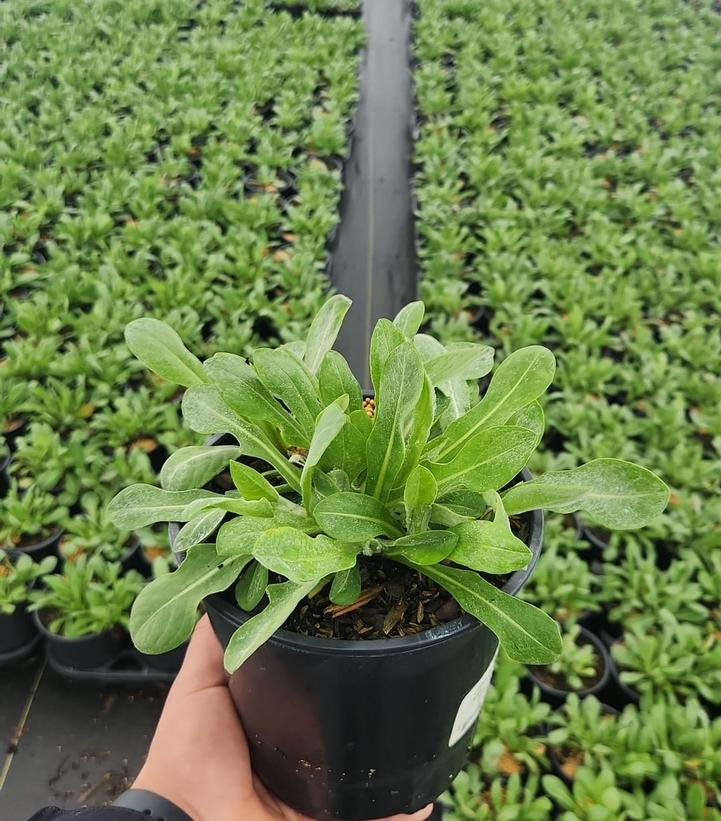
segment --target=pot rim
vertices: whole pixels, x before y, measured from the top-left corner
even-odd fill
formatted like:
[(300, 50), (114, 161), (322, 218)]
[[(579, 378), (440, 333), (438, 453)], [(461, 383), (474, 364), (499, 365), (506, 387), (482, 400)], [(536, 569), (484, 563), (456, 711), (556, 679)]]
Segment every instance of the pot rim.
[(9, 546), (0, 546), (4, 550), (11, 556), (15, 555), (18, 556), (24, 554), (32, 556), (37, 552), (51, 546), (55, 540), (60, 541), (65, 532), (65, 528), (59, 527), (53, 530), (50, 534), (40, 541), (32, 543), (23, 547)]
[[(330, 652), (369, 657), (416, 650), (427, 645), (449, 640), (457, 636), (474, 630), (489, 629), (473, 616), (467, 614), (453, 620), (421, 632), (407, 636), (365, 640), (329, 639), (307, 636), (282, 628), (277, 629), (272, 637), (273, 641), (300, 651), (322, 653)], [(514, 572), (501, 589), (510, 595), (517, 595), (533, 572), (541, 552), (544, 526), (544, 515), (540, 508), (527, 513), (530, 520), (528, 546), (533, 553), (527, 567)], [(205, 598), (206, 603), (231, 623), (238, 627), (247, 621), (249, 615), (229, 602), (220, 594), (213, 594)], [(171, 522), (168, 528), (171, 549), (180, 527), (179, 523)], [(227, 434), (217, 434), (207, 439), (206, 445), (218, 444)], [(533, 476), (528, 468), (524, 468), (518, 475), (527, 481)]]

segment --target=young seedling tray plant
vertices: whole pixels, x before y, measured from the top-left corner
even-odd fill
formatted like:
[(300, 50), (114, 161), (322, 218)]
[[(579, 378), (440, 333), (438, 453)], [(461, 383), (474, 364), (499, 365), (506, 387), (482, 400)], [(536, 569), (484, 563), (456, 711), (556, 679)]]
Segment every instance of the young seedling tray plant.
[(573, 692), (583, 696), (601, 693), (608, 683), (610, 675), (610, 664), (607, 650), (601, 641), (593, 633), (577, 624), (572, 624), (562, 629), (562, 648), (559, 658), (547, 665), (529, 667), (529, 673), (535, 684), (539, 686), (545, 698), (555, 705), (563, 702), (568, 694)]
[[(197, 433), (222, 437), (216, 445), (180, 449), (164, 464), (161, 488), (138, 484), (120, 492), (110, 505), (117, 526), (130, 530), (161, 521), (185, 523), (177, 535), (187, 552), (178, 570), (151, 583), (134, 605), (130, 628), (137, 646), (145, 652), (166, 652), (189, 637), (198, 605), (204, 597), (224, 650), (233, 694), (251, 740), (256, 768), (268, 786), (300, 811), (319, 818), (361, 818), (417, 809), (440, 793), (464, 761), (465, 747), (489, 681), (499, 640), (510, 658), (535, 665), (552, 663), (562, 649), (558, 627), (549, 616), (516, 596), (540, 552), (543, 507), (565, 513), (581, 509), (609, 528), (638, 527), (653, 519), (667, 504), (667, 486), (645, 468), (610, 458), (532, 479), (522, 471), (543, 434), (543, 414), (538, 400), (552, 382), (556, 363), (550, 350), (535, 345), (510, 354), (497, 368), (481, 398), (478, 381), (493, 369), (493, 349), (475, 344), (443, 345), (419, 331), (425, 311), (421, 302), (407, 305), (394, 320), (380, 319), (372, 335), (369, 358), (375, 398), (364, 397), (344, 358), (331, 349), (350, 301), (331, 296), (312, 323), (305, 342), (255, 350), (251, 362), (230, 353), (218, 353), (201, 365), (171, 328), (153, 319), (136, 320), (125, 331), (130, 349), (155, 373), (188, 387), (183, 399), (184, 421)], [(222, 493), (213, 479), (228, 470), (235, 488)], [(382, 722), (355, 721), (359, 704)], [(388, 692), (404, 693), (387, 715)], [(316, 776), (310, 781), (298, 761), (307, 762)]]
[(615, 681), (621, 692), (620, 698), (629, 702), (636, 701), (644, 695), (654, 700), (672, 697), (682, 701), (689, 698), (701, 698), (709, 704), (717, 705), (721, 703), (721, 644), (714, 630), (707, 635), (701, 626), (677, 621), (671, 613), (663, 611), (660, 615), (660, 629), (651, 630), (643, 618), (630, 624), (622, 639), (614, 644), (611, 649)]
[(85, 670), (102, 667), (115, 657), (123, 647), (132, 603), (145, 584), (144, 578), (136, 570), (123, 574), (120, 563), (109, 563), (97, 555), (91, 557), (81, 556), (74, 561), (65, 562), (61, 573), (45, 576), (40, 587), (30, 592), (30, 611), (35, 612), (35, 624), (48, 641), (48, 651), (53, 660), (64, 667)]
[(37, 559), (50, 555), (54, 555), (57, 544), (62, 534), (62, 525), (68, 512), (51, 494), (44, 492), (33, 486), (24, 491), (19, 488), (16, 482), (11, 482), (8, 492), (4, 498), (0, 499), (0, 548), (13, 552), (25, 552)]
[(30, 588), (36, 580), (53, 571), (57, 562), (54, 557), (47, 557), (36, 563), (29, 555), (19, 555), (13, 561), (5, 551), (0, 550), (0, 657), (7, 655), (32, 642), (37, 634), (31, 619), (26, 609), (29, 599)]

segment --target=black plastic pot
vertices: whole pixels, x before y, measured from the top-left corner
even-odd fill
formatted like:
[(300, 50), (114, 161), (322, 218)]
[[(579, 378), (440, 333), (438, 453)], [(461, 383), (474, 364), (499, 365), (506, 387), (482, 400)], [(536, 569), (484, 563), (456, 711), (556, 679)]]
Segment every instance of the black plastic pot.
[(609, 653), (609, 664), (611, 676), (610, 681), (605, 694), (604, 699), (608, 704), (620, 711), (630, 704), (637, 704), (640, 700), (640, 694), (631, 687), (621, 680), (620, 674), (621, 672), (611, 653)]
[(0, 655), (8, 654), (32, 642), (37, 634), (32, 618), (25, 608), (25, 604), (17, 605), (12, 615), (0, 614)]
[(562, 704), (570, 693), (574, 692), (581, 698), (591, 695), (598, 697), (608, 686), (611, 674), (611, 660), (607, 649), (601, 640), (586, 628), (581, 627), (579, 633), (580, 644), (592, 644), (602, 664), (602, 671), (598, 680), (593, 684), (579, 690), (566, 690), (554, 687), (543, 681), (538, 674), (539, 668), (532, 666), (527, 667), (530, 678), (534, 685), (538, 686), (542, 693), (543, 700), (555, 706)]
[[(280, 629), (230, 677), (229, 687), (249, 740), (254, 770), (272, 793), (298, 811), (320, 821), (354, 821), (419, 810), (443, 792), (466, 762), (468, 747), (491, 677), (499, 641), (492, 632), (469, 615), (419, 634), (383, 640), (356, 641), (319, 639)], [(249, 616), (222, 595), (213, 595), (204, 602), (215, 630), (223, 645)], [(512, 575), (503, 590), (516, 595), (531, 574), (542, 548), (543, 512), (529, 513), (531, 562), (527, 568)], [(179, 526), (170, 525), (171, 545)], [(209, 443), (223, 444), (224, 438), (216, 436)]]
[(588, 550), (583, 553), (589, 565), (595, 562), (603, 562), (605, 552), (609, 545), (608, 540), (609, 533), (601, 528), (595, 528), (584, 523), (579, 519), (581, 523), (583, 537), (589, 542), (591, 546)]
[(93, 634), (78, 638), (67, 638), (53, 633), (45, 626), (38, 612), (33, 613), (35, 626), (47, 641), (48, 653), (56, 662), (64, 667), (82, 670), (91, 670), (105, 666), (113, 660), (127, 643), (126, 638), (122, 632), (109, 631), (99, 634)]
[(8, 422), (3, 432), (6, 441), (10, 448), (14, 450), (16, 439), (25, 432), (27, 425), (27, 420), (21, 417), (19, 417)]
[(188, 645), (186, 641), (183, 645), (168, 652), (157, 655), (150, 655), (142, 653), (138, 653), (142, 662), (150, 668), (168, 673), (177, 673), (180, 669), (184, 660)]
[(23, 554), (31, 556), (36, 562), (41, 560), (48, 556), (56, 556), (59, 543), (64, 531), (61, 529), (57, 529), (44, 539), (21, 547), (8, 547), (4, 548), (11, 557), (17, 557)]
[(11, 455), (9, 454), (3, 457), (0, 457), (0, 499), (6, 495), (10, 483), (8, 470), (11, 460)]

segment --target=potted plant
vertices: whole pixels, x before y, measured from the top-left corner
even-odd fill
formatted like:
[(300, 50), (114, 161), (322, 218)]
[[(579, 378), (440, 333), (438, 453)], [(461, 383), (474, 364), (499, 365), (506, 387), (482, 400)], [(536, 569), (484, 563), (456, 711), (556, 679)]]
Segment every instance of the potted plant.
[(51, 572), (55, 567), (57, 560), (53, 557), (46, 557), (40, 562), (35, 562), (29, 555), (20, 555), (13, 561), (5, 551), (0, 550), (0, 656), (12, 653), (32, 642), (36, 635), (32, 620), (26, 610), (30, 588), (34, 581)]
[(580, 622), (584, 624), (594, 618), (601, 610), (602, 592), (599, 577), (593, 573), (582, 557), (575, 551), (563, 552), (554, 544), (545, 542), (544, 550), (532, 577), (523, 592), (523, 598), (552, 615), (558, 622), (567, 623)]
[(68, 561), (75, 561), (81, 556), (89, 556), (98, 555), (110, 562), (120, 562), (124, 569), (134, 569), (139, 570), (144, 567), (142, 558), (138, 557), (138, 538), (127, 533), (120, 533), (110, 520), (106, 504), (102, 503), (97, 494), (88, 492), (81, 497), (82, 514), (70, 519), (59, 543), (58, 550), (61, 559)]
[[(539, 345), (519, 350), (503, 360), (480, 398), (477, 381), (493, 370), (493, 351), (488, 346), (460, 343), (446, 347), (418, 331), (423, 319), (423, 303), (411, 303), (392, 321), (380, 319), (371, 338), (369, 362), (375, 398), (365, 397), (342, 356), (331, 349), (350, 301), (335, 295), (318, 312), (305, 341), (255, 350), (251, 363), (234, 354), (218, 353), (201, 365), (171, 328), (153, 319), (135, 320), (125, 331), (130, 348), (153, 372), (189, 387), (183, 398), (184, 421), (197, 433), (220, 436), (201, 455), (196, 447), (186, 453), (193, 468), (163, 488), (137, 484), (120, 492), (110, 504), (115, 523), (125, 530), (163, 521), (193, 527), (193, 539), (178, 570), (151, 583), (134, 604), (130, 631), (143, 652), (166, 652), (188, 638), (199, 602), (204, 599), (225, 651), (230, 687), (250, 740), (255, 768), (268, 787), (292, 806), (316, 818), (356, 819), (417, 809), (442, 792), (460, 768), (490, 678), (499, 640), (512, 659), (537, 665), (553, 662), (562, 648), (558, 627), (548, 615), (516, 597), (540, 552), (543, 507), (565, 513), (581, 509), (607, 527), (624, 528), (642, 526), (665, 508), (668, 488), (647, 469), (611, 458), (532, 479), (523, 470), (543, 434), (543, 413), (538, 400), (551, 383), (556, 365), (552, 353)], [(236, 488), (223, 492), (213, 486), (214, 476), (228, 470)], [(241, 447), (242, 460), (220, 458), (218, 445)]]
[(562, 651), (556, 660), (547, 665), (529, 666), (528, 670), (532, 680), (541, 690), (546, 700), (553, 704), (561, 704), (571, 692), (581, 696), (596, 695), (602, 692), (608, 683), (610, 675), (610, 666), (608, 653), (604, 645), (594, 634), (577, 624), (569, 624), (562, 629)]
[(124, 644), (131, 604), (146, 582), (137, 571), (129, 571), (123, 575), (120, 563), (110, 563), (97, 556), (80, 556), (76, 561), (64, 563), (62, 573), (45, 576), (41, 587), (30, 592), (30, 611), (34, 612), (35, 625), (46, 638), (51, 659), (61, 666), (81, 670), (100, 668), (112, 661)]
[(523, 667), (501, 654), (494, 675), (494, 680), (486, 698), (472, 740), (470, 759), (477, 762), (486, 775), (490, 774), (506, 779), (515, 774), (523, 777), (544, 771), (548, 765), (546, 738), (546, 727), (552, 711), (549, 704), (541, 700), (538, 690), (527, 695), (521, 690)]
[(554, 802), (559, 809), (558, 818), (566, 821), (626, 821), (624, 819), (657, 817), (644, 814), (641, 799), (618, 787), (614, 771), (605, 765), (597, 771), (582, 765), (578, 769), (571, 785), (567, 786), (562, 779), (554, 775), (543, 775), (542, 782), (544, 791)]
[(533, 774), (523, 777), (516, 773), (505, 779), (497, 777), (488, 784), (488, 779), (477, 765), (471, 765), (461, 772), (454, 781), (452, 795), (442, 797), (441, 803), (444, 807), (443, 821), (516, 821), (521, 818), (525, 821), (546, 821), (551, 817), (552, 805), (550, 799), (542, 793), (539, 774)]
[(22, 491), (15, 482), (11, 481), (8, 492), (4, 498), (0, 499), (0, 548), (12, 553), (22, 552), (27, 553), (38, 559), (53, 555), (62, 533), (62, 526), (68, 514), (67, 508), (60, 505), (52, 494), (42, 492), (34, 486)]
[[(572, 782), (579, 765), (584, 764), (597, 769), (602, 763), (610, 763), (617, 773), (620, 769), (619, 764), (625, 763), (623, 758), (624, 748), (622, 733), (617, 725), (617, 711), (601, 702), (593, 695), (581, 699), (577, 693), (570, 693), (561, 710), (554, 712), (550, 720), (555, 726), (548, 732), (549, 756), (554, 772), (568, 784)], [(647, 770), (643, 768), (642, 773), (646, 774)]]
[(700, 698), (713, 705), (721, 704), (721, 642), (715, 630), (708, 633), (699, 625), (679, 622), (670, 612), (660, 612), (659, 623), (653, 630), (643, 618), (633, 621), (627, 628), (622, 638), (611, 646), (612, 672), (617, 691), (618, 706), (637, 701), (645, 694), (654, 698), (673, 697), (679, 700)]

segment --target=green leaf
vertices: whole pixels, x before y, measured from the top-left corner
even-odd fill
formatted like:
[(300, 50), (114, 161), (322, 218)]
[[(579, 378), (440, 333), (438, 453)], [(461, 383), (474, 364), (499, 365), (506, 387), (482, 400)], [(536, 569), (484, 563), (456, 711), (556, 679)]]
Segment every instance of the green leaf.
[(351, 492), (340, 492), (327, 497), (319, 502), (313, 510), (315, 519), (325, 532), (333, 538), (346, 542), (363, 542), (380, 535), (396, 538), (403, 535), (398, 524), (384, 504), (375, 498), (364, 494)]
[(438, 499), (438, 502), (456, 513), (466, 518), (477, 519), (484, 515), (488, 506), (486, 499), (484, 494), (469, 490), (458, 490), (445, 494)]
[(253, 561), (245, 570), (239, 580), (235, 590), (236, 602), (241, 609), (247, 612), (251, 612), (260, 602), (265, 594), (266, 589), (268, 585), (268, 569), (256, 561)]
[(267, 518), (272, 517), (274, 513), (274, 509), (269, 499), (249, 500), (227, 496), (221, 500), (208, 502), (204, 505), (204, 509), (217, 509), (233, 513), (240, 516), (264, 517)]
[(351, 300), (343, 295), (335, 295), (327, 300), (316, 315), (307, 334), (304, 358), (305, 363), (311, 373), (317, 374), (326, 355), (330, 351), (334, 344), (345, 316), (351, 305)]
[(500, 494), (496, 491), (489, 491), (483, 494), (483, 498), (486, 503), (494, 512), (494, 522), (502, 525), (505, 529), (510, 530), (510, 521)]
[(407, 421), (414, 412), (423, 388), (424, 380), (423, 364), (412, 342), (407, 341), (393, 350), (385, 364), (376, 403), (376, 416), (367, 444), (367, 467), (366, 492), (380, 499), (388, 498), (404, 462), (406, 451), (404, 438)]
[(427, 334), (417, 333), (413, 338), (413, 342), (421, 357), (424, 363), (445, 352), (447, 348), (439, 342), (436, 338)]
[(202, 499), (222, 499), (222, 495), (201, 489), (181, 491), (169, 491), (146, 484), (136, 484), (121, 490), (111, 501), (107, 507), (114, 525), (121, 530), (133, 530), (160, 522), (182, 522), (188, 520), (187, 508), (190, 503)]
[(132, 353), (149, 369), (168, 381), (188, 387), (202, 384), (207, 381), (201, 362), (188, 351), (178, 334), (164, 322), (151, 318), (142, 318), (130, 322), (125, 329), (125, 340)]
[(255, 351), (253, 357), (255, 368), (262, 382), (272, 395), (284, 403), (291, 413), (300, 428), (309, 440), (313, 432), (315, 420), (322, 409), (317, 380), (304, 363), (288, 350), (283, 348), (272, 349), (260, 348)]
[(241, 357), (228, 353), (218, 353), (205, 362), (204, 367), (212, 383), (218, 390), (222, 398), (231, 410), (244, 419), (270, 422), (281, 430), (287, 444), (303, 447), (307, 447), (309, 442), (308, 434), (279, 403), (258, 377), (254, 368)]
[(379, 396), (382, 376), (386, 362), (392, 352), (406, 341), (404, 333), (387, 319), (383, 318), (376, 323), (371, 339), (369, 354), (369, 363), (371, 379), (376, 393), (376, 400)]
[(352, 567), (342, 571), (337, 572), (334, 576), (329, 595), (330, 601), (338, 605), (349, 605), (354, 603), (359, 597), (361, 593), (361, 577), (359, 568), (356, 562)]
[(454, 527), (453, 531), (458, 535), (458, 544), (450, 557), (451, 561), (474, 570), (495, 574), (509, 573), (527, 566), (532, 557), (530, 549), (500, 522), (482, 520), (465, 522)]
[(204, 510), (200, 513), (192, 517), (179, 531), (172, 545), (174, 552), (183, 552), (202, 542), (213, 534), (225, 517), (225, 510)]
[(241, 556), (230, 559), (219, 557), (213, 544), (200, 544), (191, 548), (179, 568), (154, 580), (141, 591), (133, 606), (130, 618), (130, 629), (134, 644), (143, 653), (158, 654), (172, 650), (188, 638), (194, 629), (199, 604), (207, 596), (224, 590), (230, 586), (250, 560), (251, 556)]
[(344, 357), (336, 351), (329, 351), (323, 358), (318, 376), (320, 396), (323, 404), (327, 406), (339, 397), (345, 394), (349, 396), (349, 409), (354, 410), (360, 410), (362, 406), (362, 394), (360, 386)]
[(180, 449), (171, 454), (162, 466), (159, 477), (161, 485), (164, 489), (176, 491), (201, 488), (209, 482), (227, 466), (230, 460), (236, 458), (240, 453), (240, 448), (236, 446), (188, 446)]
[(394, 541), (384, 552), (390, 559), (399, 556), (420, 565), (437, 564), (450, 556), (458, 542), (458, 535), (449, 530), (427, 530), (399, 538)]
[(218, 533), (216, 543), (218, 554), (223, 556), (230, 555), (251, 554), (261, 533), (274, 528), (285, 527), (292, 527), (304, 532), (317, 529), (314, 521), (278, 508), (272, 518), (244, 516), (235, 518), (222, 525)]
[(539, 508), (565, 513), (581, 510), (601, 526), (611, 529), (627, 529), (640, 528), (651, 522), (665, 509), (669, 496), (669, 489), (662, 480), (646, 468), (619, 459), (603, 458), (569, 470), (550, 472), (528, 482), (519, 483), (503, 494), (503, 501), (507, 512), (511, 515)]
[(372, 428), (372, 422), (364, 410), (355, 410), (348, 415), (348, 423), (343, 426), (339, 434), (331, 443), (321, 459), (320, 465), (325, 471), (342, 470), (346, 475), (352, 483), (366, 467), (366, 450), (367, 440)]
[(559, 657), (562, 647), (559, 627), (550, 617), (537, 608), (515, 597), (505, 593), (482, 578), (477, 572), (448, 567), (441, 565), (423, 566), (405, 562), (438, 583), (449, 592), (463, 609), (483, 623), (496, 634), (510, 659), (527, 664), (549, 664)]
[(459, 378), (464, 381), (478, 379), (489, 373), (493, 367), (494, 349), (490, 346), (473, 343), (456, 343), (448, 346), (447, 350), (425, 361), (426, 372), (433, 386), (447, 392), (448, 388), (444, 388), (450, 381)]
[(393, 323), (408, 339), (412, 339), (419, 329), (423, 321), (425, 313), (425, 304), (421, 301), (414, 301), (403, 307), (394, 318)]
[(439, 442), (430, 442), (428, 450), (434, 453), (436, 459), (456, 454), (466, 447), (466, 443), (482, 429), (502, 425), (517, 411), (534, 401), (547, 390), (553, 379), (555, 368), (555, 359), (551, 351), (541, 346), (529, 346), (512, 353), (498, 367), (482, 400), (461, 417), (450, 424)]
[(402, 488), (412, 470), (417, 466), (428, 438), (432, 426), (435, 409), (435, 393), (427, 376), (425, 375), (420, 397), (410, 417), (410, 423), (406, 425), (408, 432), (406, 436), (406, 446), (403, 464), (394, 481), (395, 487), (391, 493), (392, 497), (401, 495), (398, 489)]
[(498, 426), (481, 431), (466, 443), (463, 450), (448, 462), (432, 462), (428, 466), (438, 482), (439, 493), (443, 494), (456, 488), (465, 487), (480, 492), (495, 490), (503, 486), (513, 479), (526, 464), (535, 447), (535, 435), (527, 429), (513, 426)]
[(312, 491), (312, 480), (314, 471), (326, 450), (337, 436), (346, 423), (347, 418), (344, 412), (348, 404), (348, 396), (344, 394), (323, 410), (318, 416), (301, 477), (301, 493), (306, 510), (311, 511)]
[(230, 461), (230, 468), (231, 477), (235, 486), (242, 498), (250, 500), (266, 499), (274, 504), (280, 497), (278, 493), (271, 483), (261, 474), (250, 466), (238, 461)]
[(341, 542), (323, 535), (312, 537), (292, 527), (281, 527), (265, 531), (258, 538), (253, 549), (254, 558), (270, 570), (284, 576), (290, 580), (299, 583), (310, 581), (317, 581), (330, 574), (353, 567), (361, 545)]
[(269, 603), (262, 611), (245, 622), (232, 636), (226, 649), (224, 661), (226, 669), (229, 673), (233, 673), (263, 644), (281, 627), (293, 612), (298, 604), (312, 591), (316, 581), (303, 584), (297, 584), (290, 582), (269, 585), (267, 589)]
[(189, 427), (196, 432), (207, 434), (229, 433), (236, 438), (244, 455), (259, 458), (271, 464), (295, 490), (300, 490), (300, 473), (276, 448), (259, 428), (240, 419), (226, 404), (215, 387), (207, 385), (190, 388), (184, 394), (182, 405), (184, 418)]
[(425, 467), (418, 465), (411, 471), (406, 482), (403, 495), (407, 529), (410, 534), (426, 530), (430, 517), (431, 509), (437, 495), (437, 485), (434, 475)]
[(536, 438), (536, 448), (541, 443), (545, 429), (545, 418), (542, 406), (539, 402), (535, 400), (513, 414), (507, 419), (507, 424), (522, 427), (532, 431)]

